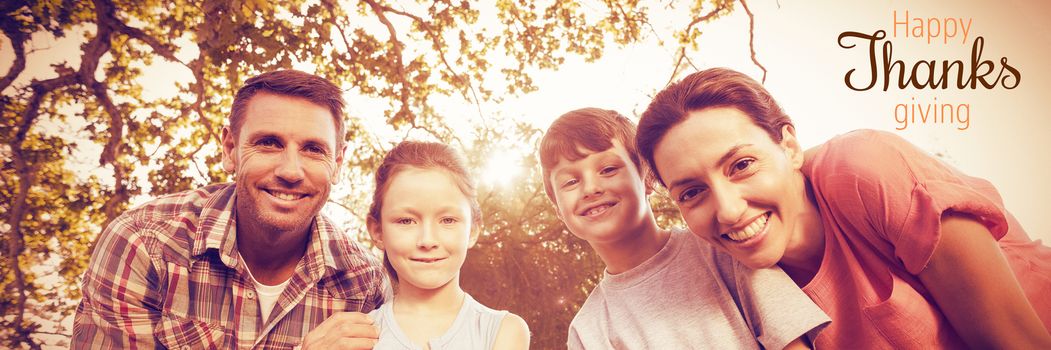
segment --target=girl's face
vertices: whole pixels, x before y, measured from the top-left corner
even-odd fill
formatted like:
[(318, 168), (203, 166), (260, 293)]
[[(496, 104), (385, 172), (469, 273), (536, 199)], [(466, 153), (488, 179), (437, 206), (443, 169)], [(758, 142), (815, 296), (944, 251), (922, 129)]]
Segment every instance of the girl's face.
[(790, 248), (798, 245), (802, 238), (801, 216), (808, 211), (804, 178), (800, 170), (803, 163), (803, 154), (789, 128), (782, 129), (783, 141), (776, 142), (744, 113), (733, 107), (719, 107), (690, 112), (685, 121), (671, 128), (656, 146), (654, 152), (654, 163), (688, 226), (692, 232), (752, 268), (765, 268), (778, 263)]
[(467, 249), (475, 244), (478, 235), (472, 229), (471, 205), (468, 199), (459, 188), (452, 173), (441, 169), (423, 169), (409, 166), (399, 171), (389, 180), (387, 190), (383, 197), (379, 225), (369, 225), (369, 230), (374, 240), (385, 252), (387, 258), (398, 275), (401, 288), (408, 286), (426, 290), (435, 289), (445, 286), (451, 282), (459, 284), (459, 271), (466, 258)]

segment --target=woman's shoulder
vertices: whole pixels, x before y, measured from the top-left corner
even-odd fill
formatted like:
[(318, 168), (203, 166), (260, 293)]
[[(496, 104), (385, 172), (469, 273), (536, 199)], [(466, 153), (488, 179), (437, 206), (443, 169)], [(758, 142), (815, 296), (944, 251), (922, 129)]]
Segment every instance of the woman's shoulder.
[(821, 181), (832, 176), (839, 179), (852, 178), (878, 181), (889, 176), (894, 178), (914, 172), (917, 164), (927, 164), (933, 157), (910, 143), (900, 136), (889, 132), (865, 129), (854, 131), (834, 137), (823, 144), (806, 151), (803, 172), (813, 181)]
[(869, 129), (862, 129), (835, 136), (822, 144), (808, 151), (808, 155), (813, 156), (815, 161), (826, 163), (845, 164), (864, 164), (870, 167), (877, 161), (890, 157), (899, 157), (903, 152), (910, 153), (918, 150), (913, 145), (900, 136), (889, 132)]

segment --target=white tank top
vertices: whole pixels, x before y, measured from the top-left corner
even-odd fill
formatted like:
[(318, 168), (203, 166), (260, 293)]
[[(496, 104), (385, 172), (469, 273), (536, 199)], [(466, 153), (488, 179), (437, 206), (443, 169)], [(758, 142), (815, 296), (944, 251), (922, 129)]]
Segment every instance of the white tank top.
[[(502, 321), (509, 312), (493, 310), (477, 302), (469, 294), (465, 294), (464, 302), (454, 321), (445, 334), (428, 342), (430, 350), (457, 349), (492, 349), (494, 342)], [(414, 345), (405, 333), (400, 329), (393, 315), (392, 303), (388, 302), (368, 314), (380, 329), (379, 341), (373, 349), (380, 350), (422, 350), (422, 347)]]

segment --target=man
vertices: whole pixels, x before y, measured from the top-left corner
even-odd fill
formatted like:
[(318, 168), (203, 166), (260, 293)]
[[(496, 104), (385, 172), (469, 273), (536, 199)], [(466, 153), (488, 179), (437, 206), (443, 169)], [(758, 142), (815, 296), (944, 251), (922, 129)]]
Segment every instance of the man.
[(379, 334), (365, 314), (383, 303), (386, 279), (381, 264), (362, 247), (350, 239), (320, 212), (342, 165), (345, 150), (342, 90), (321, 77), (293, 70), (265, 73), (246, 81), (235, 97), (228, 126), (222, 130), (223, 167), (234, 174), (234, 183), (216, 184), (159, 198), (116, 218), (101, 235), (83, 280), (83, 296), (74, 321), (73, 348), (293, 348), (320, 348), (337, 343), (355, 348), (371, 348)]

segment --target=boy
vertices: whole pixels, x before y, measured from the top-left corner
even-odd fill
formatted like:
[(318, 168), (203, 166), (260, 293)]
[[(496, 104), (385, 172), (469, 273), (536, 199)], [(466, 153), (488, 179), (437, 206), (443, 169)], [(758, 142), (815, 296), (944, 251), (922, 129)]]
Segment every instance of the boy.
[(542, 139), (539, 152), (546, 193), (555, 206), (557, 215), (574, 235), (588, 242), (607, 266), (602, 278), (571, 322), (567, 344), (570, 349), (599, 348), (648, 348), (665, 349), (708, 348), (809, 348), (805, 335), (812, 337), (829, 322), (827, 316), (779, 269), (750, 270), (683, 229), (663, 230), (658, 227), (646, 197), (653, 190), (635, 149), (635, 125), (616, 111), (586, 108), (566, 113), (553, 122)]

